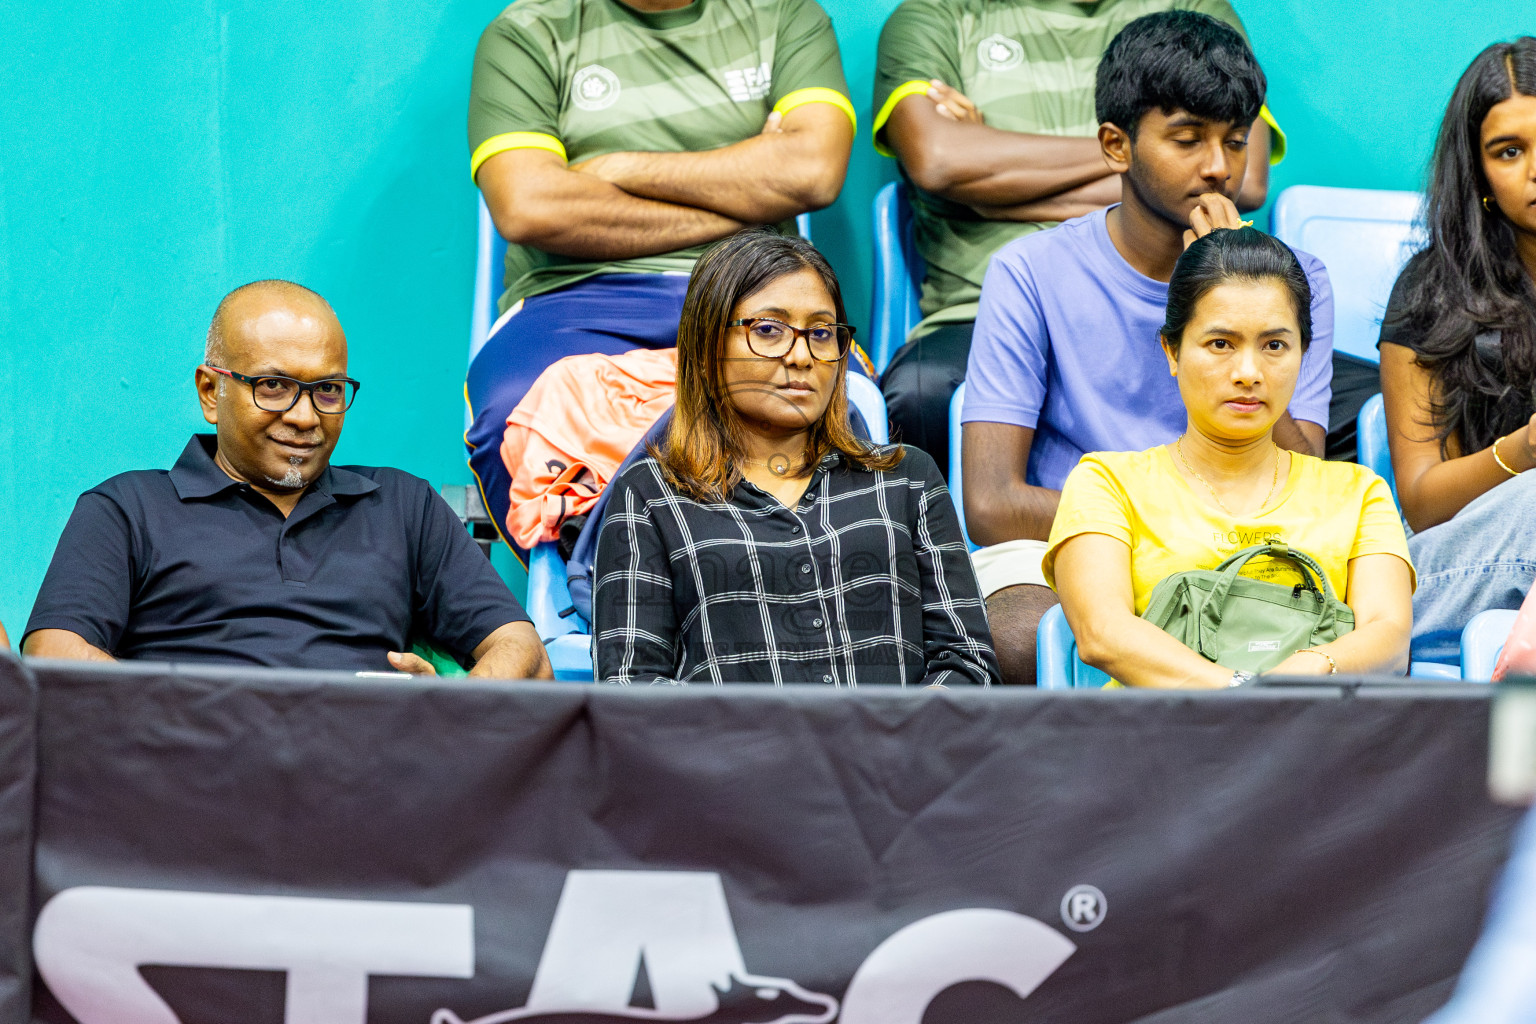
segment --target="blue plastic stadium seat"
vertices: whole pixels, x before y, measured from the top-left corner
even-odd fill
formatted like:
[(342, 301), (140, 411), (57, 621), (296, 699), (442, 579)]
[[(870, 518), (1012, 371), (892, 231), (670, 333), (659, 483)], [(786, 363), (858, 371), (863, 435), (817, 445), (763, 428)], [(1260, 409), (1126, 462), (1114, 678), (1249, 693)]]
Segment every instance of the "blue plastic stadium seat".
[(1415, 228), (1423, 197), (1416, 192), (1352, 189), (1299, 185), (1285, 189), (1275, 202), (1272, 217), (1272, 233), (1286, 244), (1320, 258), (1327, 268), (1334, 297), (1334, 350), (1373, 362), (1379, 361), (1376, 345), (1382, 315), (1397, 275), (1414, 251), (1422, 245), (1422, 234)]
[(1370, 468), (1388, 484), (1396, 501), (1397, 495), (1388, 439), (1388, 432), (1382, 395), (1378, 394), (1369, 399), (1359, 413), (1357, 424), (1357, 448), (1359, 464)]
[(887, 413), (882, 393), (875, 382), (859, 373), (846, 374), (846, 387), (850, 407), (857, 410), (869, 432), (869, 439), (878, 444), (886, 444), (890, 441)]
[(873, 208), (874, 251), (872, 316), (870, 356), (877, 373), (883, 373), (895, 352), (904, 344), (907, 336), (920, 320), (919, 298), (925, 265), (916, 250), (910, 206), (906, 196), (906, 185), (892, 181), (877, 192)]
[(593, 659), (590, 633), (571, 633), (556, 637), (546, 643), (546, 653), (550, 660), (556, 681), (588, 683), (593, 682)]
[(1037, 686), (1044, 689), (1091, 688), (1102, 687), (1110, 681), (1110, 677), (1100, 670), (1087, 665), (1078, 658), (1076, 642), (1061, 606), (1057, 605), (1050, 608), (1041, 619), (1037, 629)]
[(952, 396), (949, 409), (950, 462), (948, 478), (948, 484), (959, 518), (962, 533), (970, 550), (976, 550), (979, 546), (971, 541), (966, 527), (963, 503), (962, 434), (961, 416), (966, 388), (963, 380)]
[(1494, 668), (1512, 629), (1518, 613), (1514, 610), (1499, 609), (1481, 612), (1472, 618), (1463, 631), (1461, 645), (1461, 677), (1469, 681), (1486, 682), (1491, 680)]
[(557, 680), (590, 682), (593, 678), (590, 627), (573, 608), (567, 585), (565, 565), (553, 542), (536, 545), (529, 554), (527, 603), (526, 608), (538, 635), (545, 643)]
[(498, 318), (498, 302), (502, 291), (507, 243), (497, 230), (482, 196), (477, 192), (478, 217), (475, 280), (471, 329), (467, 363), (472, 363), (489, 338), (490, 330)]

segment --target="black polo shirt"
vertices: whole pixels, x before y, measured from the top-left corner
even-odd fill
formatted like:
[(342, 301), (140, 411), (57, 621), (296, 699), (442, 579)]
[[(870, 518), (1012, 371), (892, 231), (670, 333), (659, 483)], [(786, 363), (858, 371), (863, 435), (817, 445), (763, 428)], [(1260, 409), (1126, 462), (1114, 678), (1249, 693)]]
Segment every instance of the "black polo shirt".
[(473, 649), (501, 625), (528, 617), (442, 498), (418, 477), (390, 468), (330, 466), (309, 486), (287, 519), (267, 498), (224, 473), (214, 461), (216, 436), (194, 434), (173, 469), (125, 472), (82, 494), (63, 533), (26, 629), (67, 629), (118, 658), (346, 670), (390, 670), (386, 651), (408, 651), (413, 640), (426, 640), (468, 665)]

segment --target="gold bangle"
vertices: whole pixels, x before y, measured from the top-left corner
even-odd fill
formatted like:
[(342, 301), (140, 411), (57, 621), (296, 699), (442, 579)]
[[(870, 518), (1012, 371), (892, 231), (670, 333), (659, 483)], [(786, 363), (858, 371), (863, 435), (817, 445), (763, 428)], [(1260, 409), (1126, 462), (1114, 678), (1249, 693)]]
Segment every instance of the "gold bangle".
[(1499, 466), (1512, 476), (1519, 476), (1520, 473), (1505, 463), (1500, 454), (1498, 446), (1501, 441), (1511, 435), (1507, 435), (1497, 439), (1491, 447), (1494, 459)]
[(1337, 665), (1335, 659), (1326, 652), (1315, 648), (1300, 649), (1297, 653), (1312, 653), (1323, 657), (1328, 663), (1330, 667), (1329, 675), (1337, 674)]

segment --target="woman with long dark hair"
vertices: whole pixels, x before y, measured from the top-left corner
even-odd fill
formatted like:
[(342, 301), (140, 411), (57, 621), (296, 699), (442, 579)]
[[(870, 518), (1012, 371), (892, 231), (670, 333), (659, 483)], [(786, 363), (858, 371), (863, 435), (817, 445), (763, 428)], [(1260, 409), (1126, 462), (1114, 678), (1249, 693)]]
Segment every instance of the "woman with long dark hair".
[(677, 401), (665, 438), (615, 479), (594, 565), (594, 639), (596, 678), (620, 683), (737, 682), (923, 685), (994, 682), (998, 671), (983, 606), (950, 495), (932, 458), (915, 448), (868, 446), (849, 429), (845, 376), (852, 337), (836, 276), (822, 255), (805, 240), (754, 229), (728, 237), (704, 253), (692, 273), (679, 324)]
[[(1413, 578), (1403, 529), (1385, 483), (1363, 466), (1308, 457), (1277, 446), (1274, 429), (1293, 396), (1311, 333), (1311, 286), (1295, 254), (1279, 240), (1250, 228), (1217, 230), (1193, 242), (1177, 262), (1170, 284), (1161, 343), (1187, 412), (1188, 428), (1176, 441), (1141, 452), (1105, 452), (1085, 455), (1066, 479), (1042, 566), (1057, 593), (1084, 660), (1124, 684), (1168, 688), (1219, 688), (1242, 684), (1259, 668), (1281, 674), (1401, 673), (1407, 668)], [(1281, 604), (1311, 589), (1319, 610), (1330, 593), (1347, 605), (1354, 627), (1333, 638), (1295, 646), (1266, 635), (1212, 636), (1212, 649), (1241, 652), (1223, 663), (1205, 657), (1150, 620), (1157, 585), (1179, 574), (1214, 569), (1235, 555), (1261, 545), (1268, 548), (1242, 565), (1240, 574), (1272, 585), (1270, 603)], [(1286, 551), (1306, 554), (1328, 584), (1302, 572)]]
[(1414, 659), (1454, 660), (1465, 623), (1482, 609), (1518, 607), (1536, 574), (1536, 437), (1532, 390), (1536, 383), (1536, 39), (1524, 37), (1485, 48), (1460, 78), (1444, 116), (1431, 166), (1427, 207), (1428, 245), (1411, 259), (1392, 291), (1380, 338), (1382, 384), (1397, 492), (1413, 535), (1409, 544), (1421, 579), (1415, 599)]

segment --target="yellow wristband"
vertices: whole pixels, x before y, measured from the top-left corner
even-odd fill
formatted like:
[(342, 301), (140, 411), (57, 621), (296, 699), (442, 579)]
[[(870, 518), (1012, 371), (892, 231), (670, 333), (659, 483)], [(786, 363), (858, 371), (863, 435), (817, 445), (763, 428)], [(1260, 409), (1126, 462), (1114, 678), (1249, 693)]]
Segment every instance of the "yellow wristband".
[(1314, 648), (1306, 648), (1298, 651), (1297, 653), (1312, 653), (1323, 657), (1328, 663), (1330, 667), (1330, 675), (1337, 673), (1337, 665), (1335, 659), (1327, 653), (1321, 650)]
[(1495, 441), (1491, 447), (1494, 459), (1499, 466), (1512, 476), (1519, 476), (1520, 473), (1505, 463), (1500, 454), (1498, 444), (1510, 435), (1506, 435)]

